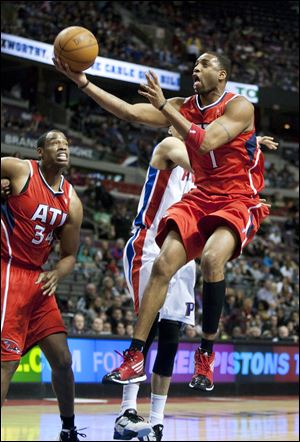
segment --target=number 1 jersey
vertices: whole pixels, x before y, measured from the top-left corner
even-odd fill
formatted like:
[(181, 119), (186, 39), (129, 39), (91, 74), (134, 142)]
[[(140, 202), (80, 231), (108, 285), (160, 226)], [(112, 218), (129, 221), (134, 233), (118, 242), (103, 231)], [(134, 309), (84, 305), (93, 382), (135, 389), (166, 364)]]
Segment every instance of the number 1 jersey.
[(33, 269), (39, 268), (46, 262), (51, 251), (54, 237), (54, 231), (64, 225), (68, 215), (71, 196), (73, 188), (69, 182), (62, 175), (59, 190), (55, 191), (49, 186), (42, 173), (38, 162), (30, 159), (30, 175), (23, 191), (18, 195), (9, 196), (5, 202), (1, 204), (1, 258), (14, 264), (23, 267)]
[[(188, 149), (189, 158), (195, 175), (195, 183), (198, 189), (206, 194), (213, 195), (244, 195), (252, 197), (258, 194), (264, 187), (264, 180), (263, 176), (264, 168), (264, 158), (256, 139), (255, 129), (242, 133), (229, 142), (203, 155)], [(186, 119), (205, 129), (211, 123), (224, 114), (226, 106), (229, 102), (240, 95), (225, 91), (216, 102), (206, 106), (201, 105), (198, 94), (187, 98), (181, 107), (180, 112), (184, 115)]]

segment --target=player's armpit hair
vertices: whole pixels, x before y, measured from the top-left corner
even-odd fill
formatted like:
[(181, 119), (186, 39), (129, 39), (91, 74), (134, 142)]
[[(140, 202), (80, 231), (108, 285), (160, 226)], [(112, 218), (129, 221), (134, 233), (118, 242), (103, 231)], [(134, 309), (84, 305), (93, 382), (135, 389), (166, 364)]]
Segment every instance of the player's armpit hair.
[(216, 120), (215, 119), (214, 123), (219, 125), (222, 126), (222, 127), (225, 131), (227, 135), (228, 139), (228, 143), (231, 139), (231, 136), (228, 130), (225, 126), (226, 125), (224, 125), (220, 122)]

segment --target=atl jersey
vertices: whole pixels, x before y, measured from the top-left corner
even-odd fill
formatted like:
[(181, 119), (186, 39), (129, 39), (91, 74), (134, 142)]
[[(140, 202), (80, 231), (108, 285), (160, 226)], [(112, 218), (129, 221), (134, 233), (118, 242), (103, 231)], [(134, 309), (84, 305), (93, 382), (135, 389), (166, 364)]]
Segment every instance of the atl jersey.
[[(195, 183), (197, 187), (205, 193), (214, 194), (242, 194), (250, 196), (255, 195), (264, 187), (264, 180), (263, 176), (264, 166), (264, 161), (263, 156), (256, 139), (255, 129), (239, 135), (231, 141), (203, 155), (202, 156), (188, 148), (189, 157), (195, 174)], [(215, 102), (206, 106), (201, 105), (198, 94), (187, 98), (181, 107), (180, 112), (187, 119), (197, 125), (205, 129), (209, 124), (224, 114), (227, 103), (234, 99), (239, 95), (224, 91), (223, 95)]]
[(168, 208), (175, 203), (181, 200), (183, 194), (191, 190), (191, 188), (195, 187), (193, 183), (194, 178), (192, 174), (186, 171), (182, 168), (178, 166), (170, 170), (159, 170), (149, 166), (139, 202), (137, 215), (133, 222), (133, 232), (138, 228), (146, 228), (156, 235), (158, 225), (161, 219), (165, 214)]
[(67, 218), (72, 190), (70, 183), (61, 176), (61, 180), (59, 191), (55, 191), (49, 186), (41, 172), (38, 161), (28, 161), (30, 166), (30, 175), (24, 190), (18, 195), (10, 196), (4, 204), (1, 204), (1, 257), (7, 261), (11, 261), (13, 264), (32, 269), (39, 268), (46, 262), (51, 251), (54, 237), (54, 230), (63, 226)]

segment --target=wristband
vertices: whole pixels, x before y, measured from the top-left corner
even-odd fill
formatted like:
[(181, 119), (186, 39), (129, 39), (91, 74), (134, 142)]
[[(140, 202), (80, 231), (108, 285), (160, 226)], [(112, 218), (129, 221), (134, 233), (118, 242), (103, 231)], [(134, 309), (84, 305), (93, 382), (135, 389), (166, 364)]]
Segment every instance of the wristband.
[(205, 130), (197, 126), (193, 123), (185, 140), (185, 142), (186, 146), (195, 151), (198, 152), (199, 148), (200, 148), (205, 136), (206, 132)]
[(88, 79), (87, 81), (84, 85), (79, 87), (78, 85), (79, 90), (80, 89), (83, 89), (87, 87), (90, 82)]
[(165, 99), (165, 101), (158, 109), (160, 112), (162, 110), (167, 103), (167, 99)]

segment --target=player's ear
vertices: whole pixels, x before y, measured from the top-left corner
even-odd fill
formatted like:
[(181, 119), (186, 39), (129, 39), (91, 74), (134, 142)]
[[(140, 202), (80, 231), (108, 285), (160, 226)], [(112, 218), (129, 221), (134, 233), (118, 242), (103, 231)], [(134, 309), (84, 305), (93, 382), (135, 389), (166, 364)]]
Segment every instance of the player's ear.
[(219, 79), (222, 80), (226, 80), (227, 76), (227, 72), (224, 70), (220, 70), (219, 73)]
[(40, 147), (37, 148), (38, 158), (41, 159), (42, 159), (42, 155), (43, 149)]

